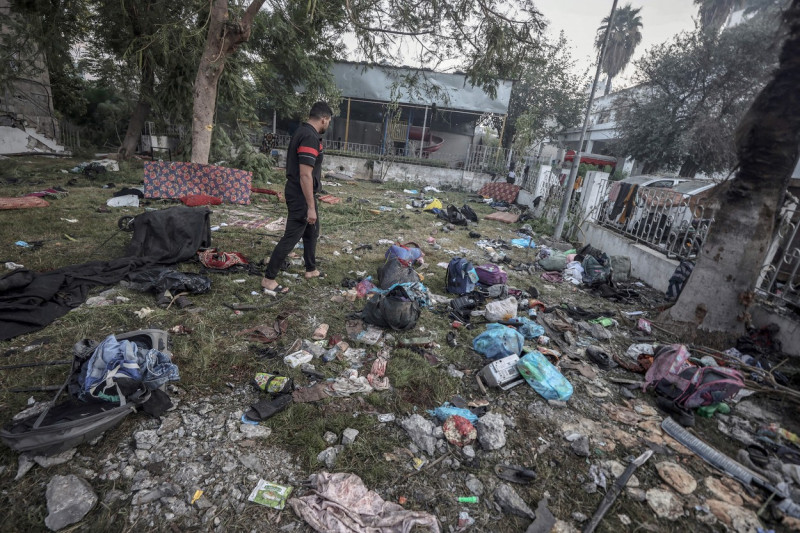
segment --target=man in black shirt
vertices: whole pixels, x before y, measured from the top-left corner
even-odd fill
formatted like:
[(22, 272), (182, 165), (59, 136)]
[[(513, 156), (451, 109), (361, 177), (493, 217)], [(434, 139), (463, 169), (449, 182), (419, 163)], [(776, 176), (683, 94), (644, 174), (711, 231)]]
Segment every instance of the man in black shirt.
[(261, 284), (264, 289), (280, 293), (288, 293), (288, 288), (282, 287), (275, 279), (281, 266), (290, 252), (302, 238), (304, 249), (305, 275), (306, 279), (320, 277), (321, 273), (316, 267), (315, 249), (319, 231), (319, 224), (315, 194), (321, 189), (321, 169), (323, 157), (323, 148), (320, 136), (325, 133), (332, 120), (332, 110), (326, 102), (316, 102), (311, 108), (308, 121), (303, 123), (294, 134), (287, 150), (285, 198), (288, 210), (288, 214), (285, 233), (273, 251)]

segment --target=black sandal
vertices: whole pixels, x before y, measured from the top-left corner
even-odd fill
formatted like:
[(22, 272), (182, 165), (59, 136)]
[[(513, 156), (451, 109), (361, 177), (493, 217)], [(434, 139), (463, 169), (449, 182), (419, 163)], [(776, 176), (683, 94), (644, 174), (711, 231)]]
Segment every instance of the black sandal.
[(536, 479), (536, 473), (532, 470), (514, 465), (501, 465), (499, 464), (494, 467), (495, 474), (502, 479), (511, 482), (521, 484), (528, 484)]

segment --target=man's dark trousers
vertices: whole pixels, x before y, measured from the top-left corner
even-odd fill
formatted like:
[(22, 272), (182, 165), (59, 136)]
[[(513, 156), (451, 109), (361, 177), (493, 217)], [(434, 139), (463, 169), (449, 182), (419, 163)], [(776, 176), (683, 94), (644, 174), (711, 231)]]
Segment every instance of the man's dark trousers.
[(269, 279), (275, 279), (283, 263), (298, 242), (302, 239), (304, 248), (303, 253), (306, 272), (313, 272), (316, 268), (316, 260), (315, 253), (317, 240), (319, 233), (319, 216), (315, 224), (311, 225), (306, 222), (306, 209), (299, 210), (290, 208), (285, 231), (283, 236), (273, 251), (264, 276)]

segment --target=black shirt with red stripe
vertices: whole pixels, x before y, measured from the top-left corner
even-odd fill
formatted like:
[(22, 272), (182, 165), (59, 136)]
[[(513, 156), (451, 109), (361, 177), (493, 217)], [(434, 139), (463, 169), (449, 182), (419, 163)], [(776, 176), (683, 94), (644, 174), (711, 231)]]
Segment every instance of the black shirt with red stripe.
[(317, 193), (321, 188), (321, 169), (323, 157), (323, 148), (320, 135), (313, 126), (305, 121), (292, 136), (287, 152), (287, 159), (286, 172), (287, 182), (285, 188), (285, 195), (287, 206), (290, 212), (305, 212), (308, 207), (305, 200), (300, 183), (300, 164), (307, 165), (313, 167), (312, 173), (313, 181), (313, 192)]

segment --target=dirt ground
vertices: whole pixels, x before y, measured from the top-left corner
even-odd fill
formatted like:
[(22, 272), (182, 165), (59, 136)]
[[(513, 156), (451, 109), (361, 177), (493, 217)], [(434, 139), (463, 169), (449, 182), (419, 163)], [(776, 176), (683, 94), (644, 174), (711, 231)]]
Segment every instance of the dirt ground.
[[(496, 245), (508, 258), (509, 287), (529, 291), (533, 286), (544, 304), (565, 314), (569, 305), (616, 319), (608, 340), (594, 339), (574, 323), (575, 343), (551, 328), (552, 348), (561, 351), (561, 370), (575, 389), (566, 405), (546, 401), (525, 383), (509, 391), (481, 390), (474, 375), (488, 362), (470, 346), (485, 325), (476, 318), (473, 329), (453, 327), (445, 305), (423, 311), (415, 330), (391, 333), (387, 371), (391, 389), (293, 406), (261, 424), (271, 431), (262, 439), (233, 438), (240, 414), (261, 397), (248, 385), (255, 372), (274, 371), (293, 377), (298, 387), (310, 384), (313, 379), (279, 359), (296, 339), (309, 339), (318, 324), (329, 324), (329, 334), (346, 336), (345, 321), (364, 306), (364, 300), (343, 298), (342, 279), (376, 276), (388, 245), (378, 241), (417, 242), (425, 252), (424, 283), (433, 294), (445, 296), (445, 269), (438, 265), (460, 255), (478, 265), (490, 261), (489, 253), (477, 243), (484, 239), (509, 242), (523, 223), (508, 225), (483, 219), (494, 210), (482, 203), (469, 203), (481, 218), (477, 225), (450, 231), (432, 214), (405, 207), (413, 198), (404, 189), (421, 189), (420, 184), (325, 180), (324, 191), (343, 199), (338, 205), (319, 204), (322, 232), (317, 254), (325, 279), (305, 281), (299, 258), (278, 279), (291, 293), (278, 301), (261, 293), (259, 273), (207, 273), (212, 281), (209, 293), (190, 296), (193, 307), (159, 309), (153, 295), (118, 287), (97, 287), (90, 297), (109, 289), (110, 306), (81, 306), (39, 331), (0, 342), (0, 365), (12, 365), (70, 359), (75, 342), (143, 328), (181, 329), (187, 333), (171, 335), (172, 350), (182, 378), (169, 389), (178, 410), (158, 421), (136, 413), (93, 445), (82, 445), (68, 462), (48, 467), (35, 466), (18, 481), (18, 454), (0, 446), (0, 505), (5, 509), (1, 531), (45, 531), (46, 487), (53, 475), (73, 473), (86, 477), (101, 501), (72, 531), (127, 531), (144, 526), (160, 531), (310, 531), (289, 507), (279, 513), (246, 501), (257, 478), (291, 485), (300, 494), (307, 475), (327, 469), (316, 457), (330, 445), (323, 438), (328, 431), (340, 438), (346, 427), (360, 430), (355, 443), (341, 450), (331, 471), (354, 473), (385, 499), (437, 516), (444, 531), (456, 531), (460, 511), (476, 520), (468, 531), (524, 532), (531, 520), (502, 511), (492, 496), (501, 481), (494, 473), (495, 464), (517, 464), (536, 471), (536, 481), (513, 488), (533, 510), (544, 497), (560, 531), (581, 530), (606, 493), (593, 482), (592, 473), (607, 473), (607, 488), (630, 460), (651, 448), (656, 451), (607, 514), (598, 531), (747, 531), (759, 520), (765, 529), (790, 529), (762, 507), (767, 497), (725, 480), (726, 493), (747, 516), (735, 516), (713, 504), (722, 498), (714, 480), (728, 479), (659, 430), (664, 414), (655, 408), (652, 394), (623, 387), (644, 377), (620, 368), (601, 370), (583, 352), (588, 343), (620, 356), (633, 342), (670, 343), (682, 340), (657, 327), (646, 336), (625, 313), (639, 311), (653, 321), (667, 303), (661, 294), (632, 279), (619, 285), (637, 294), (625, 301), (612, 301), (568, 283), (547, 283), (533, 267), (536, 251)], [(8, 261), (39, 271), (122, 256), (131, 234), (118, 229), (119, 218), (174, 206), (174, 202), (147, 200), (138, 208), (106, 208), (106, 201), (123, 186), (142, 186), (142, 163), (122, 164), (122, 170), (91, 177), (67, 172), (80, 161), (55, 158), (17, 158), (0, 160), (1, 195), (10, 197), (58, 186), (69, 192), (40, 209), (0, 211), (0, 267)], [(420, 470), (414, 468), (409, 437), (397, 422), (415, 413), (420, 415), (458, 396), (467, 401), (487, 400), (490, 411), (504, 417), (506, 445), (490, 452), (476, 444), (474, 459), (452, 444), (428, 458)], [(253, 264), (263, 265), (281, 233), (247, 224), (284, 217), (286, 207), (272, 196), (253, 194), (250, 206), (212, 206), (212, 245), (220, 250), (242, 252)], [(797, 433), (797, 406), (777, 395), (755, 394), (728, 416), (698, 419), (694, 434), (733, 458), (744, 445), (722, 431), (744, 426), (753, 433), (771, 420)], [(15, 392), (11, 390), (59, 385), (66, 378), (67, 365), (0, 370), (0, 405), (4, 423), (29, 403), (49, 400), (51, 392)], [(265, 345), (245, 340), (239, 331), (275, 321), (279, 315), (288, 318), (288, 330), (276, 343)], [(691, 475), (697, 487), (681, 495), (656, 469), (663, 463), (677, 463)], [(140, 469), (150, 481), (175, 483), (181, 490), (156, 502), (142, 503)], [(136, 435), (151, 430), (162, 435), (164, 450), (157, 467), (141, 452)], [(185, 484), (175, 480), (181, 463), (195, 459), (208, 456), (205, 474)], [(430, 336), (438, 365), (399, 345), (400, 340)], [(649, 503), (662, 488), (674, 496), (679, 509), (669, 519), (659, 515)], [(457, 207), (476, 199), (464, 191), (423, 193)], [(552, 221), (530, 221), (536, 245), (547, 244)], [(326, 379), (340, 375), (348, 363), (313, 361)], [(242, 464), (225, 471), (223, 455), (235, 463), (245, 454), (259, 456), (260, 468)], [(577, 455), (566, 435), (587, 436), (590, 453)], [(484, 488), (476, 504), (459, 504), (455, 498), (474, 494), (475, 478)], [(352, 344), (368, 350), (361, 372), (365, 375), (379, 347)], [(205, 489), (212, 506), (194, 502), (191, 488)], [(183, 272), (202, 272), (200, 263), (189, 262), (174, 266)], [(273, 183), (258, 186), (283, 190), (283, 179), (277, 172)], [(395, 414), (396, 422), (380, 423), (376, 414)], [(253, 310), (233, 311), (232, 304), (252, 305)], [(449, 332), (456, 333), (456, 347), (446, 343)], [(782, 366), (792, 377), (794, 362)], [(145, 308), (153, 310), (141, 318), (136, 313)]]

